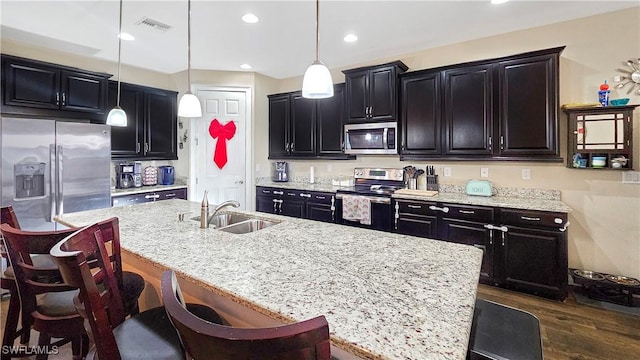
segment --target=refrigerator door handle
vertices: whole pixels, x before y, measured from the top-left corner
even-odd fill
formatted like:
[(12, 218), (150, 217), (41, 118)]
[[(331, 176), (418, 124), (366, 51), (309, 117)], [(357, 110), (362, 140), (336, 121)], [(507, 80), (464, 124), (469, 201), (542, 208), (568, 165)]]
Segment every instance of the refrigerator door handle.
[(49, 147), (49, 200), (49, 206), (50, 210), (49, 215), (49, 219), (52, 223), (54, 221), (54, 217), (56, 214), (56, 192), (54, 188), (54, 180), (56, 177), (56, 166), (57, 162), (56, 151), (56, 147), (54, 144), (50, 144)]
[(57, 215), (63, 215), (63, 180), (62, 182), (63, 176), (63, 146), (59, 145), (57, 147), (57, 159), (56, 163), (57, 167), (57, 176), (56, 180), (57, 188), (57, 195), (56, 199), (57, 205)]

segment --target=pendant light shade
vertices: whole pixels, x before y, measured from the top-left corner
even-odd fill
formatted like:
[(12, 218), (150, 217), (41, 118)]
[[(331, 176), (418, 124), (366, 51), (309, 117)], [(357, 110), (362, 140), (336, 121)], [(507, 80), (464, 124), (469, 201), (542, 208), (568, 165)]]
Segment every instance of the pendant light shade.
[(119, 44), (118, 49), (118, 72), (117, 95), (117, 102), (116, 106), (109, 112), (106, 120), (106, 124), (108, 125), (126, 127), (127, 125), (127, 116), (124, 110), (120, 106), (120, 89), (121, 85), (120, 83), (121, 61), (121, 44), (122, 40), (120, 35), (122, 32), (122, 0), (120, 0), (119, 19), (119, 25), (118, 40)]
[(188, 75), (188, 89), (185, 93), (180, 100), (178, 108), (178, 116), (183, 117), (201, 117), (202, 115), (201, 105), (199, 99), (191, 91), (191, 79), (190, 75), (191, 69), (190, 65), (191, 59), (190, 45), (191, 41), (191, 2), (192, 1), (188, 0)]
[(328, 69), (319, 59), (319, 0), (316, 0), (316, 56), (315, 60), (307, 69), (304, 75), (302, 90), (302, 96), (305, 98), (319, 99), (332, 97), (334, 94), (332, 78)]

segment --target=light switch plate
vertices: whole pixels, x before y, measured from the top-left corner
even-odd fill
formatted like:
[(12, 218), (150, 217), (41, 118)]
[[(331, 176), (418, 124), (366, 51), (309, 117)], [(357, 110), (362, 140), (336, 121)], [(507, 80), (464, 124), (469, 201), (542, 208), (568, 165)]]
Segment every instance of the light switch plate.
[(451, 175), (451, 168), (449, 167), (444, 167), (443, 170), (443, 175), (446, 177), (450, 177)]

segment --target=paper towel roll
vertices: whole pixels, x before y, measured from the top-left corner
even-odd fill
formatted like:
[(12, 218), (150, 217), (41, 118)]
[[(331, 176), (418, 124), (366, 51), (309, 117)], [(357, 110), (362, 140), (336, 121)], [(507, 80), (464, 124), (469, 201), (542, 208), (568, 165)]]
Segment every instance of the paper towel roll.
[(310, 166), (309, 171), (309, 182), (313, 184), (315, 181), (314, 166)]

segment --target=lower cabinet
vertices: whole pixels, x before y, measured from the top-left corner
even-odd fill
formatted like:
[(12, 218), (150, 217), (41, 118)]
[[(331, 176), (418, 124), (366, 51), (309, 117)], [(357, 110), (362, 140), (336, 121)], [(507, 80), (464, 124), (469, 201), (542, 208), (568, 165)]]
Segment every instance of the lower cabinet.
[(256, 211), (307, 219), (328, 222), (335, 222), (335, 194), (331, 193), (315, 192), (258, 186), (256, 189)]
[(111, 201), (114, 207), (150, 202), (174, 199), (182, 199), (187, 200), (187, 188), (180, 188), (180, 189), (152, 191), (127, 195), (112, 196)]
[(395, 216), (394, 227), (396, 232), (403, 234), (435, 239), (469, 245), (479, 248), (484, 252), (480, 275), (480, 282), (499, 286), (561, 300), (567, 296), (568, 286), (567, 274), (568, 264), (567, 234), (566, 230), (567, 214), (558, 213), (454, 204), (412, 200), (394, 199)]

